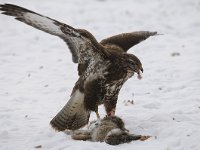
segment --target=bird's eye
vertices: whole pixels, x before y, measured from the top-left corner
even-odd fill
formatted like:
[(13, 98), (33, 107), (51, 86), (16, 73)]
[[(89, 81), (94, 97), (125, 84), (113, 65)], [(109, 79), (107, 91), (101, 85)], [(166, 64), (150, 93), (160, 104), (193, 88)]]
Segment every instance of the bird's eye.
[(134, 61), (129, 59), (129, 63), (132, 65), (135, 65), (135, 62)]

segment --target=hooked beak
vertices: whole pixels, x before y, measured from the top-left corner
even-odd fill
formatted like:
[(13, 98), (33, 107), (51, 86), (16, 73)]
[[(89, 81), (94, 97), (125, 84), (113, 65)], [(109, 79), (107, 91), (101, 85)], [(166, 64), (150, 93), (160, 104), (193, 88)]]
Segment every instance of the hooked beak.
[(139, 75), (137, 76), (140, 81), (142, 78), (141, 71), (143, 74), (143, 68), (139, 69), (141, 70), (138, 70), (137, 74)]

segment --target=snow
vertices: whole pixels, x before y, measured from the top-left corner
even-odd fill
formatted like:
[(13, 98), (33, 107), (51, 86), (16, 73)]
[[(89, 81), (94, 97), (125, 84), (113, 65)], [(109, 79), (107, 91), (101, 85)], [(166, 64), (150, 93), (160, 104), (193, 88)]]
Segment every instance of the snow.
[[(103, 143), (84, 141), (74, 141), (67, 135), (61, 132), (56, 132), (50, 127), (49, 122), (64, 105), (68, 100), (72, 89), (78, 77), (76, 64), (72, 64), (71, 55), (66, 45), (60, 39), (28, 26), (8, 16), (0, 15), (0, 118), (0, 150), (18, 149), (23, 150), (36, 149), (35, 146), (42, 147), (37, 149), (54, 150), (62, 150), (66, 149), (83, 150), (101, 149), (114, 150), (122, 149), (149, 150), (200, 150), (200, 78), (199, 74), (200, 68), (200, 51), (199, 47), (200, 43), (200, 0), (181, 0), (177, 1), (171, 0), (139, 0), (141, 1), (133, 0), (61, 0), (54, 1), (46, 0), (41, 1), (39, 0), (0, 0), (0, 3), (13, 3), (66, 23), (74, 27), (85, 28), (95, 35), (99, 41), (106, 37), (123, 32), (128, 32), (144, 30), (155, 31), (164, 35), (152, 37), (132, 48), (129, 52), (138, 56), (143, 64), (144, 71), (142, 80), (138, 80), (135, 76), (128, 80), (122, 88), (119, 97), (116, 114), (124, 119), (127, 128), (132, 133), (153, 136), (145, 141), (135, 141), (128, 144), (113, 146)], [(99, 114), (103, 117), (105, 113), (104, 109), (101, 105)], [(91, 121), (95, 119), (94, 112), (91, 117)], [(129, 102), (133, 100), (133, 104)]]

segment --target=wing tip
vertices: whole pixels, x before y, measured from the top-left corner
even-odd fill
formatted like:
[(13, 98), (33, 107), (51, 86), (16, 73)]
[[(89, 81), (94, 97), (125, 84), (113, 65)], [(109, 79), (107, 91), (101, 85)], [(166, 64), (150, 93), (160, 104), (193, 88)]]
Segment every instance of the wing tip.
[(152, 31), (154, 32), (149, 32), (149, 36), (153, 36), (164, 35), (163, 33), (159, 33), (156, 31)]
[(154, 32), (150, 32), (150, 35), (157, 35), (157, 31), (152, 31)]
[(25, 13), (29, 13), (27, 12), (32, 13), (38, 14), (34, 12), (25, 8), (19, 6), (14, 4), (4, 3), (6, 4), (0, 4), (0, 11), (6, 12), (10, 14), (2, 13), (3, 14), (11, 16), (17, 16), (17, 13), (21, 13), (19, 14)]

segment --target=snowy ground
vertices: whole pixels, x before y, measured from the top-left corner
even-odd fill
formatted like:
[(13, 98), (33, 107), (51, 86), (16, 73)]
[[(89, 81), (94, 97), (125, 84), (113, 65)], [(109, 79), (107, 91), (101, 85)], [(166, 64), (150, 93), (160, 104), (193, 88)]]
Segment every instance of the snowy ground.
[[(19, 22), (15, 20), (11, 17), (0, 15), (0, 128), (0, 150), (23, 150), (34, 149), (35, 146), (42, 145), (40, 149), (53, 150), (62, 150), (66, 149), (83, 150), (101, 149), (115, 150), (120, 149), (147, 150), (200, 150), (200, 77), (198, 73), (200, 73), (200, 2), (199, 0), (181, 0), (177, 1), (173, 0), (123, 0), (51, 0), (0, 0), (0, 3), (13, 3), (19, 5), (64, 22), (75, 27), (79, 27), (84, 28), (92, 32), (99, 40), (111, 35), (126, 32), (141, 30), (157, 31), (165, 35), (152, 37), (131, 49), (129, 53), (135, 53), (142, 61), (144, 68), (143, 80), (139, 81), (134, 77), (126, 83), (120, 93), (116, 114), (124, 119), (129, 130), (133, 133), (146, 135), (150, 135), (153, 137), (144, 142), (138, 141), (116, 146), (111, 146), (104, 143), (96, 143), (80, 141), (75, 141), (65, 134), (56, 132), (50, 127), (49, 122), (56, 113), (62, 108), (69, 98), (70, 93), (74, 84), (78, 77), (77, 74), (76, 65), (72, 63), (70, 53), (64, 42), (57, 38), (49, 35)], [(134, 105), (124, 103), (129, 100), (134, 100)], [(106, 114), (101, 106), (100, 113), (102, 117)], [(91, 119), (96, 118), (93, 113)]]

